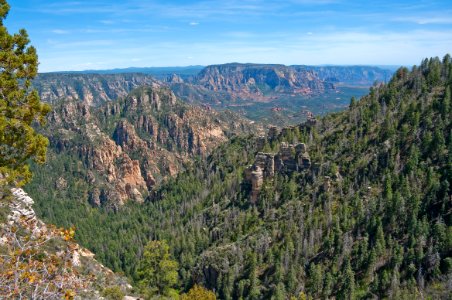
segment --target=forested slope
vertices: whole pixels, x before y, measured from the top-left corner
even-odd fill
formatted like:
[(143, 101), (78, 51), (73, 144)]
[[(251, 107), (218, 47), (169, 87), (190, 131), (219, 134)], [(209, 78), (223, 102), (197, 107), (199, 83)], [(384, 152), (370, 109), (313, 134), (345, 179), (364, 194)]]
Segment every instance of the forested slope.
[[(449, 297), (452, 268), (452, 207), (451, 192), (452, 170), (452, 104), (451, 100), (452, 64), (449, 54), (442, 61), (437, 58), (427, 59), (410, 71), (405, 68), (399, 69), (388, 84), (372, 88), (367, 96), (358, 101), (352, 99), (349, 110), (283, 130), (264, 139), (236, 138), (216, 150), (208, 159), (194, 164), (195, 168), (179, 175), (157, 189), (144, 205), (130, 203), (116, 213), (95, 209), (76, 201), (78, 195), (67, 190), (48, 195), (37, 193), (39, 186), (46, 183), (44, 174), (37, 174), (28, 189), (37, 202), (37, 210), (44, 219), (62, 226), (76, 225), (78, 241), (96, 253), (98, 258), (112, 268), (133, 276), (144, 245), (148, 239), (167, 240), (179, 265), (180, 289), (188, 289), (196, 282), (215, 290), (220, 299), (285, 299), (290, 296), (299, 297), (351, 299), (358, 298), (420, 298), (427, 295), (435, 299)], [(260, 170), (262, 153), (255, 159), (258, 150), (274, 161), (274, 171)], [(309, 163), (302, 167), (298, 163), (300, 152), (291, 149), (302, 149), (309, 154)], [(250, 164), (254, 164), (251, 178), (246, 170)]]

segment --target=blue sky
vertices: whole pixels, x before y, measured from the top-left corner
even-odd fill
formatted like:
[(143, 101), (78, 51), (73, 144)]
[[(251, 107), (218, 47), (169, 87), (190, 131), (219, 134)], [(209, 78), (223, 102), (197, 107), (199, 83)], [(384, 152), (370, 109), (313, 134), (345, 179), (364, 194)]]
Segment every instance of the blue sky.
[(100, 0), (85, 1), (63, 0), (9, 0), (11, 11), (5, 23), (11, 33), (21, 28), (27, 29), (33, 45), (37, 48), (40, 61), (40, 71), (103, 69), (130, 67), (205, 65), (232, 62), (276, 63), (289, 64), (349, 64), (407, 65), (418, 64), (423, 57), (440, 56), (452, 51), (452, 1), (400, 1), (278, 0), (169, 1), (133, 0), (112, 1)]

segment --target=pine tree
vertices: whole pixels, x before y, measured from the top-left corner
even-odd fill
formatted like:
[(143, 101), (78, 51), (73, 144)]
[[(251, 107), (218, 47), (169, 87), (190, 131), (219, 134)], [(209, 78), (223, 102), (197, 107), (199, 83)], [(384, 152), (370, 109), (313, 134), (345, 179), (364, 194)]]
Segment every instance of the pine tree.
[(355, 107), (356, 105), (356, 99), (353, 95), (350, 100), (349, 108), (351, 109)]
[(151, 241), (146, 245), (140, 267), (138, 271), (138, 276), (140, 279), (139, 284), (146, 293), (151, 295), (156, 294), (169, 296), (175, 292), (173, 289), (177, 283), (178, 279), (178, 274), (177, 272), (178, 266), (177, 262), (171, 259), (167, 242), (165, 240), (161, 241)]
[(9, 34), (4, 24), (4, 20), (7, 16), (10, 7), (5, 0), (0, 0), (0, 187), (6, 184), (23, 185), (31, 179), (31, 173), (29, 169), (30, 160), (40, 163), (45, 162), (46, 150), (49, 141), (43, 136), (37, 133), (32, 126), (34, 122), (44, 125), (45, 116), (50, 110), (48, 105), (41, 103), (37, 91), (31, 88), (31, 80), (37, 75), (38, 59), (36, 50), (33, 46), (29, 46), (29, 40), (27, 32), (23, 29), (14, 35)]
[(343, 286), (342, 291), (343, 299), (347, 299), (350, 300), (355, 299), (355, 281), (354, 277), (355, 275), (351, 267), (350, 261), (348, 258), (345, 263), (344, 277), (343, 282)]

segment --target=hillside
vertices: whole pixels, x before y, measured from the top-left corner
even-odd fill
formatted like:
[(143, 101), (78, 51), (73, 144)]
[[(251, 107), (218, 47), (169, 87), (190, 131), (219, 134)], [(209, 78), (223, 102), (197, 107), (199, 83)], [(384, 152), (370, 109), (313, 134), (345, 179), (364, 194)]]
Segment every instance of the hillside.
[(128, 200), (143, 202), (153, 187), (169, 177), (174, 176), (192, 163), (196, 156), (205, 156), (213, 149), (235, 134), (255, 132), (259, 128), (229, 112), (220, 113), (201, 107), (184, 104), (167, 88), (154, 84), (153, 86), (137, 88), (123, 98), (113, 102), (109, 102), (94, 108), (87, 103), (77, 100), (62, 100), (55, 104), (48, 118), (48, 122), (42, 133), (50, 139), (50, 145), (47, 164), (36, 172), (36, 177), (45, 177), (47, 184), (42, 186), (54, 186), (59, 190), (76, 189), (81, 201), (89, 200), (92, 205), (97, 206), (105, 205), (111, 207), (121, 206)]
[[(148, 239), (167, 240), (179, 265), (180, 288), (187, 291), (196, 281), (213, 290), (222, 299), (285, 299), (289, 296), (348, 299), (385, 298), (401, 299), (429, 297), (435, 299), (447, 299), (451, 292), (450, 285), (452, 270), (452, 212), (451, 190), (452, 172), (452, 106), (451, 102), (452, 64), (448, 54), (442, 61), (437, 58), (427, 59), (410, 71), (405, 68), (399, 69), (388, 84), (375, 87), (359, 101), (353, 99), (346, 111), (284, 129), (280, 132), (275, 128), (264, 138), (235, 138), (212, 153), (207, 160), (199, 160), (189, 170), (159, 187), (143, 205), (131, 203), (115, 214), (89, 208), (86, 204), (74, 201), (79, 195), (70, 191), (57, 190), (51, 195), (39, 191), (50, 183), (38, 172), (28, 190), (36, 199), (38, 212), (45, 219), (63, 226), (77, 225), (79, 234), (76, 238), (95, 253), (109, 266), (136, 278), (137, 256)], [(61, 170), (69, 178), (73, 173)]]
[(125, 278), (114, 273), (96, 260), (93, 253), (77, 244), (73, 239), (74, 228), (65, 229), (46, 224), (37, 218), (32, 206), (34, 202), (21, 188), (13, 188), (10, 193), (0, 193), (0, 265), (0, 299), (72, 299), (76, 295), (85, 299), (106, 299), (101, 297), (108, 291), (115, 291), (119, 294), (130, 292), (132, 287)]

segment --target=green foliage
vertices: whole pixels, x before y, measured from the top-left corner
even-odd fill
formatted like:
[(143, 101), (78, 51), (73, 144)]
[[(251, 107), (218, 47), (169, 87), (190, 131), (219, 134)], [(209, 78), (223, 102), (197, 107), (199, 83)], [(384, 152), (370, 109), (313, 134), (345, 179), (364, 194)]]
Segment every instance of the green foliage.
[(183, 294), (181, 295), (180, 300), (216, 300), (216, 294), (211, 291), (199, 285), (195, 285), (187, 292), (189, 293)]
[(102, 292), (102, 296), (109, 300), (121, 300), (125, 297), (125, 293), (122, 291), (120, 287), (116, 286), (106, 287)]
[(138, 284), (143, 289), (145, 294), (150, 295), (159, 294), (157, 295), (171, 296), (175, 292), (173, 289), (176, 285), (178, 281), (178, 263), (171, 259), (169, 249), (167, 242), (163, 240), (164, 241), (150, 241), (144, 249), (143, 259), (140, 263), (138, 274), (139, 280)]
[(37, 75), (38, 60), (35, 48), (29, 45), (28, 35), (24, 29), (13, 35), (9, 34), (3, 22), (9, 11), (9, 4), (4, 0), (0, 0), (0, 89), (1, 93), (0, 102), (0, 187), (6, 184), (20, 186), (32, 179), (29, 167), (30, 160), (40, 163), (44, 162), (48, 141), (44, 136), (37, 134), (32, 126), (35, 121), (42, 125), (49, 110), (49, 106), (40, 102), (37, 91), (31, 88), (31, 80)]
[[(184, 292), (193, 286), (194, 279), (222, 299), (286, 299), (292, 296), (308, 299), (322, 298), (353, 299), (377, 298), (414, 299), (422, 297), (443, 298), (450, 294), (446, 283), (452, 267), (451, 253), (452, 243), (451, 187), (452, 109), (444, 110), (444, 100), (451, 85), (450, 65), (434, 59), (425, 61), (411, 71), (401, 68), (388, 84), (372, 88), (371, 92), (344, 112), (329, 115), (319, 120), (315, 128), (302, 127), (290, 129), (265, 149), (276, 152), (281, 141), (305, 141), (313, 165), (310, 170), (288, 174), (281, 173), (266, 179), (255, 206), (249, 202), (250, 184), (243, 180), (243, 169), (253, 162), (256, 153), (255, 140), (248, 138), (235, 138), (215, 151), (208, 159), (197, 161), (192, 168), (161, 185), (144, 205), (128, 204), (116, 213), (91, 208), (79, 199), (86, 199), (85, 168), (76, 164), (76, 158), (66, 155), (55, 155), (46, 168), (36, 172), (35, 181), (27, 188), (35, 199), (39, 214), (47, 220), (66, 227), (76, 225), (78, 234), (77, 239), (96, 253), (99, 259), (115, 270), (121, 270), (133, 278), (137, 265), (148, 239), (167, 241), (172, 255), (179, 264), (179, 285)], [(44, 194), (43, 187), (52, 186), (52, 173), (67, 175), (68, 189)], [(330, 177), (332, 187), (324, 189), (325, 175)]]

